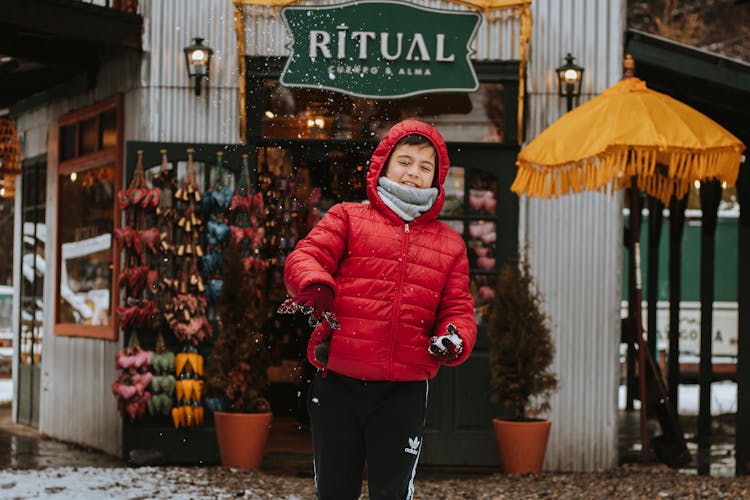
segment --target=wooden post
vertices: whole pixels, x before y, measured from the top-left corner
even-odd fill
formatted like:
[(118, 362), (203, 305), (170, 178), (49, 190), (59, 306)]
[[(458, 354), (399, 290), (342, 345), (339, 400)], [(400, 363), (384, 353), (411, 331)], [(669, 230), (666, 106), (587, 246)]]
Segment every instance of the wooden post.
[(659, 272), (659, 254), (661, 235), (663, 223), (663, 203), (655, 197), (649, 196), (647, 202), (649, 213), (648, 226), (647, 273), (647, 321), (646, 325), (648, 351), (653, 355), (656, 360), (659, 360), (657, 345), (657, 310), (658, 294)]
[(635, 177), (633, 177), (630, 191), (631, 207), (636, 207), (630, 213), (632, 241), (632, 253), (634, 258), (635, 292), (632, 298), (635, 304), (635, 311), (634, 340), (638, 347), (638, 371), (640, 412), (641, 462), (648, 463), (651, 459), (651, 448), (648, 434), (647, 421), (647, 413), (646, 370), (646, 360), (645, 356), (646, 344), (643, 338), (642, 309), (642, 288), (640, 254), (640, 232), (641, 218), (640, 205), (638, 200), (639, 194)]
[(715, 267), (715, 239), (717, 224), (717, 213), (722, 191), (720, 181), (714, 181), (701, 182), (700, 195), (702, 214), (701, 242), (700, 284), (701, 320), (699, 374), (699, 388), (698, 443), (698, 474), (708, 475), (710, 471), (711, 401), (712, 365), (713, 311)]
[(673, 411), (678, 415), (679, 358), (679, 317), (681, 296), (682, 241), (684, 232), (685, 212), (687, 201), (687, 195), (680, 201), (673, 196), (670, 203), (669, 226), (669, 301), (670, 305), (669, 318), (669, 329), (668, 368), (667, 372), (668, 386), (668, 394), (673, 407)]
[[(634, 411), (634, 401), (638, 393), (635, 368), (637, 355), (634, 336), (634, 319), (636, 315), (636, 297), (635, 262), (634, 242), (640, 240), (640, 227), (642, 200), (636, 189), (634, 197), (631, 187), (630, 200), (630, 212), (627, 243), (628, 249), (628, 320), (626, 324), (627, 331), (624, 336), (627, 343), (626, 368), (626, 411)], [(637, 230), (633, 227), (635, 223), (639, 224)]]
[(750, 165), (747, 160), (741, 165), (737, 188), (738, 197), (740, 204), (740, 210), (738, 234), (738, 288), (737, 292), (738, 308), (737, 404), (735, 444), (736, 468), (736, 476), (750, 475), (750, 393), (750, 329), (750, 262), (747, 257), (750, 253)]

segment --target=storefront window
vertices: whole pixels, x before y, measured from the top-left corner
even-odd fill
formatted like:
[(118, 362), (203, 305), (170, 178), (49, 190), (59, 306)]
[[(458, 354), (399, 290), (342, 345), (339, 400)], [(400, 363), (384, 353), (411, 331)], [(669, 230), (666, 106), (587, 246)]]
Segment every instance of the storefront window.
[(112, 299), (111, 295), (113, 246), (111, 241), (114, 216), (114, 164), (60, 176), (59, 201), (64, 213), (61, 214), (58, 231), (61, 253), (60, 278), (60, 290), (58, 308), (58, 322), (82, 325), (108, 326), (112, 315)]
[[(452, 166), (449, 170), (448, 175), (444, 184), (445, 192), (445, 201), (440, 216), (459, 216), (464, 214), (465, 171), (464, 167)], [(460, 233), (464, 232), (461, 229)]]
[(97, 151), (99, 131), (98, 123), (96, 118), (91, 118), (80, 123), (79, 132), (79, 150), (80, 154), (89, 154)]
[(60, 128), (60, 162), (72, 159), (76, 156), (76, 125), (68, 125)]
[(55, 334), (112, 339), (116, 339), (118, 330), (114, 318), (114, 307), (117, 303), (117, 290), (116, 285), (119, 256), (115, 250), (112, 233), (119, 222), (119, 210), (115, 209), (116, 194), (120, 188), (120, 180), (122, 149), (121, 100), (119, 96), (96, 105), (67, 115), (60, 119), (60, 161), (58, 169), (57, 232), (57, 288)]
[[(486, 308), (494, 294), (495, 276), (497, 272), (497, 226), (496, 203), (497, 177), (488, 172), (473, 168), (460, 166), (452, 166), (444, 185), (446, 193), (445, 203), (440, 215), (443, 220), (466, 239), (471, 277), (471, 290), (474, 298), (478, 322), (483, 323)], [(468, 194), (468, 203), (465, 202)]]
[(284, 87), (275, 79), (265, 79), (264, 88), (262, 128), (264, 138), (306, 139), (379, 140), (396, 122), (409, 118), (421, 119), (431, 123), (439, 129), (447, 141), (462, 142), (502, 142), (504, 135), (503, 117), (504, 103), (504, 85), (500, 83), (481, 83), (479, 90), (473, 93), (448, 93), (420, 95), (398, 100), (381, 100), (360, 98), (325, 90)]
[(496, 177), (486, 172), (474, 170), (470, 176), (469, 189), (469, 213), (473, 215), (494, 215), (496, 207), (497, 182)]

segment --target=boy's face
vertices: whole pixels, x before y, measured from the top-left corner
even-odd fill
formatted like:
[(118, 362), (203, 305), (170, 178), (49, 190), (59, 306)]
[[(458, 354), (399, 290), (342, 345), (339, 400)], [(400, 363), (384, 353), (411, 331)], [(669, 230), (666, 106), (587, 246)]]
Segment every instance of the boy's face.
[(396, 147), (392, 154), (386, 167), (385, 177), (390, 180), (399, 184), (409, 187), (424, 189), (431, 188), (435, 174), (435, 152), (433, 148), (430, 144), (411, 145), (407, 144), (403, 144)]

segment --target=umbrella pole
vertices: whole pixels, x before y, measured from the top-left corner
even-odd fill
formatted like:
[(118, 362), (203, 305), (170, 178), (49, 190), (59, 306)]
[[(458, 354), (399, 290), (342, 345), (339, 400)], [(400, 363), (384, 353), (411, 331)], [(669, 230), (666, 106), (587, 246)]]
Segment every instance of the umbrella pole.
[(634, 256), (635, 288), (635, 295), (633, 299), (635, 303), (635, 340), (638, 347), (638, 371), (640, 412), (641, 462), (648, 463), (651, 459), (650, 446), (647, 425), (646, 369), (645, 344), (643, 337), (642, 314), (642, 290), (640, 248), (640, 234), (641, 214), (638, 201), (639, 193), (635, 177), (633, 177), (630, 192), (630, 211), (632, 251)]

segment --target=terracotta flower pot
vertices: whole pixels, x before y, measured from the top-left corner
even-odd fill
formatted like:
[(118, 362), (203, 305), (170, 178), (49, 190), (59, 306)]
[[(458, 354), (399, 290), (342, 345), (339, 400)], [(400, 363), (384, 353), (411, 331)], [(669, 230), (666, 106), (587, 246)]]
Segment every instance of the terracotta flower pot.
[(494, 428), (500, 465), (502, 472), (510, 474), (540, 473), (544, 459), (551, 424), (550, 420), (524, 421), (503, 420), (495, 418), (492, 422)]
[(258, 469), (261, 465), (272, 418), (272, 413), (243, 413), (213, 412), (222, 466), (248, 469)]

